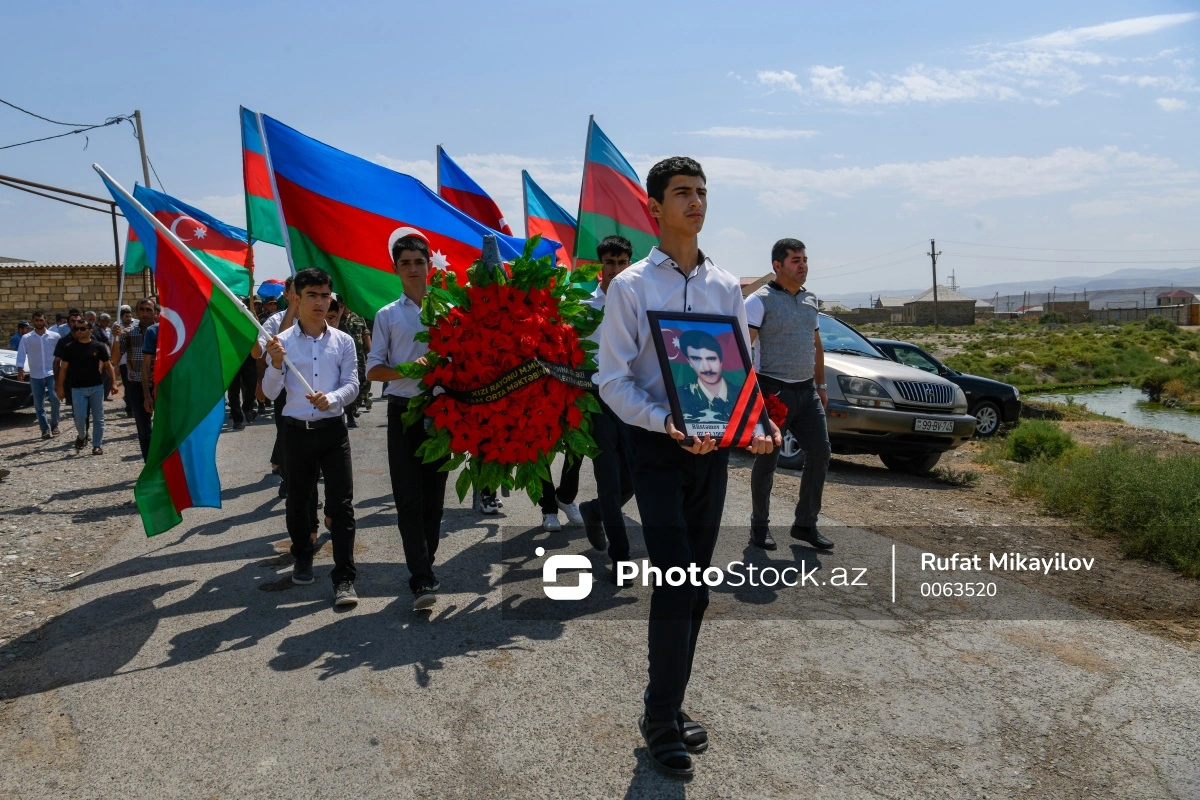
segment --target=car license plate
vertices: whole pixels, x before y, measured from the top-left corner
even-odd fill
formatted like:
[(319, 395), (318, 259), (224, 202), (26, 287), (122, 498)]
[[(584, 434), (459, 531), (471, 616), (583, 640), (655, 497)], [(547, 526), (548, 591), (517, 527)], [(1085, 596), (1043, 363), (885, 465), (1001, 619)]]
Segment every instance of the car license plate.
[(953, 421), (947, 420), (938, 420), (918, 418), (914, 420), (914, 431), (922, 432), (945, 433), (952, 433), (954, 429), (954, 425)]

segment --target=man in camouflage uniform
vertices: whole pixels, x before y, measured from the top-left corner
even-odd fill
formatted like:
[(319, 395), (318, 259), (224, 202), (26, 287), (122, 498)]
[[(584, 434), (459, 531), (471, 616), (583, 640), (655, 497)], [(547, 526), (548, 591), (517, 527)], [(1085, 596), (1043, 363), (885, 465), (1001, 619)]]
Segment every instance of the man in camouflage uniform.
[(357, 417), (362, 409), (370, 410), (370, 384), (366, 379), (366, 355), (371, 348), (370, 328), (362, 317), (350, 311), (347, 305), (342, 302), (342, 318), (339, 329), (351, 336), (355, 344), (360, 392), (348, 409), (347, 422), (348, 427), (357, 427)]

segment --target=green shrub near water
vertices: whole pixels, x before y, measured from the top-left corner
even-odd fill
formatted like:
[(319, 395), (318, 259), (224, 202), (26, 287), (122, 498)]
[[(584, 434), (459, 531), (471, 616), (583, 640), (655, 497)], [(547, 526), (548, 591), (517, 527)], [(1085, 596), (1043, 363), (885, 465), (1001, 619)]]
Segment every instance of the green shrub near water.
[(1018, 494), (1039, 499), (1050, 513), (1081, 518), (1097, 530), (1118, 534), (1123, 551), (1130, 555), (1164, 563), (1192, 578), (1200, 578), (1200, 456), (1180, 455), (1161, 457), (1151, 450), (1118, 443), (1094, 449), (1080, 448), (1057, 460), (1037, 460), (1024, 465), (1017, 474), (1012, 489)]
[(1051, 460), (1056, 459), (1074, 447), (1075, 443), (1071, 435), (1052, 422), (1042, 419), (1028, 419), (1022, 421), (1007, 437), (1007, 455), (1010, 460), (1026, 463), (1038, 460)]

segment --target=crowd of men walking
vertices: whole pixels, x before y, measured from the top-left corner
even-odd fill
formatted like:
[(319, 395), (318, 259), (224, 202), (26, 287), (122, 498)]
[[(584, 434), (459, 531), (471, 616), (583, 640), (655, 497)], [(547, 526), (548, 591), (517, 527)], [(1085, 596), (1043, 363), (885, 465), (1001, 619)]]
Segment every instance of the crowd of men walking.
[[(596, 247), (603, 277), (590, 303), (604, 315), (592, 338), (598, 346), (598, 370), (593, 379), (601, 410), (592, 420), (599, 453), (593, 461), (597, 496), (577, 504), (581, 463), (564, 463), (558, 485), (544, 481), (540, 506), (544, 530), (561, 530), (560, 513), (613, 561), (608, 578), (619, 586), (617, 563), (629, 559), (630, 543), (622, 508), (635, 497), (650, 563), (664, 574), (673, 568), (709, 568), (722, 522), (730, 452), (709, 435), (689, 437), (676, 428), (647, 312), (666, 311), (732, 317), (758, 354), (760, 385), (788, 407), (782, 430), (772, 422), (746, 448), (753, 454), (751, 544), (764, 550), (777, 548), (768, 527), (773, 476), (783, 433), (790, 431), (808, 455), (789, 535), (823, 550), (834, 546), (816, 527), (830, 451), (824, 408), (827, 401), (816, 297), (804, 288), (808, 268), (805, 244), (793, 238), (778, 241), (770, 256), (775, 279), (744, 300), (738, 279), (715, 264), (697, 245), (707, 208), (707, 183), (699, 163), (677, 156), (655, 164), (647, 176), (648, 208), (660, 226), (660, 245), (634, 265), (630, 241), (615, 235)], [(357, 604), (351, 430), (371, 405), (369, 381), (383, 381), (391, 484), (415, 612), (433, 608), (441, 585), (435, 571), (448, 478), (441, 460), (426, 462), (416, 453), (429, 436), (429, 421), (405, 427), (402, 413), (423, 387), (395, 368), (426, 356), (419, 313), (433, 266), (428, 241), (412, 233), (396, 239), (390, 252), (403, 294), (378, 312), (371, 328), (337, 301), (331, 276), (317, 268), (302, 269), (285, 284), (285, 309), (269, 297), (255, 303), (264, 331), (228, 391), (232, 430), (242, 430), (272, 403), (276, 433), (270, 468), (279, 475), (293, 563), (291, 580), (301, 586), (314, 583), (313, 559), (318, 545), (318, 480), (324, 480), (324, 520), (332, 535), (334, 605), (348, 608)], [(18, 368), (28, 367), (42, 438), (58, 435), (60, 400), (72, 402), (79, 451), (88, 442), (87, 415), (91, 414), (93, 454), (103, 454), (104, 398), (116, 395), (114, 361), (119, 368), (127, 414), (135, 418), (143, 456), (148, 452), (155, 400), (153, 377), (158, 308), (147, 298), (122, 309), (118, 325), (71, 310), (55, 329), (38, 310), (18, 342)], [(708, 731), (682, 710), (697, 640), (708, 601), (707, 585), (660, 583), (653, 587), (648, 628), (649, 679), (643, 694), (645, 711), (638, 724), (655, 768), (679, 778), (693, 774), (692, 756), (708, 748)], [(720, 346), (709, 337), (681, 342), (689, 361), (720, 363)], [(480, 512), (494, 515), (502, 505), (495, 491), (483, 487)], [(696, 394), (697, 403), (727, 402), (720, 389)]]

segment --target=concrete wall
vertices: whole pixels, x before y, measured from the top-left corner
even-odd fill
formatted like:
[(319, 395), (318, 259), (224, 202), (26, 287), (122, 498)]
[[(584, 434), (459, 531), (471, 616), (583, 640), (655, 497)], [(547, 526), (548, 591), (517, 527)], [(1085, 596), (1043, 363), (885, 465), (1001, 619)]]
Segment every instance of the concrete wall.
[(869, 323), (891, 323), (893, 319), (893, 310), (886, 308), (856, 308), (849, 311), (836, 313), (832, 316), (853, 326)]
[(1091, 312), (1088, 301), (1052, 301), (1043, 304), (1043, 314), (1054, 312), (1064, 315), (1069, 323), (1077, 323), (1086, 321), (1090, 318)]
[(1091, 321), (1106, 324), (1140, 320), (1144, 320), (1151, 316), (1160, 316), (1165, 317), (1181, 325), (1200, 325), (1200, 305), (1190, 305), (1163, 306), (1144, 308), (1095, 309), (1090, 312)]
[[(939, 324), (953, 326), (975, 325), (975, 300), (969, 301), (954, 301), (938, 302), (937, 307)], [(934, 325), (934, 303), (929, 301), (907, 303), (904, 308), (904, 324), (924, 326)]]
[[(59, 265), (35, 264), (6, 264), (0, 267), (0, 326), (5, 344), (17, 321), (28, 318), (32, 310), (40, 308), (46, 312), (49, 324), (54, 325), (54, 314), (63, 313), (70, 307), (78, 307), (81, 311), (94, 310), (99, 314), (105, 312), (115, 316), (117, 307), (118, 285), (117, 266), (110, 264)], [(131, 304), (146, 293), (142, 276), (129, 276), (126, 280), (126, 303)]]

